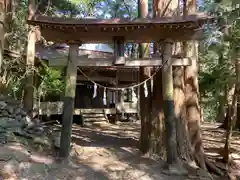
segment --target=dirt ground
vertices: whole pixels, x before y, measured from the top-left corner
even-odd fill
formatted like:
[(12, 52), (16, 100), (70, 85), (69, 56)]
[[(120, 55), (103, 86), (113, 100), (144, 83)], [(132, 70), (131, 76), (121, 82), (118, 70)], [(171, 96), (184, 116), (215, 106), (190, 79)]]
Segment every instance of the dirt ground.
[[(138, 150), (138, 140), (140, 129), (140, 122), (127, 122), (114, 125), (106, 123), (96, 124), (91, 127), (85, 127), (83, 128), (76, 125), (73, 126), (73, 145), (71, 155), (70, 163), (57, 163), (52, 156), (46, 152), (37, 152), (27, 147), (20, 144), (10, 144), (0, 147), (0, 168), (2, 163), (7, 171), (12, 172), (12, 177), (8, 177), (9, 179), (30, 180), (137, 180), (175, 180), (196, 179), (210, 179), (201, 174), (201, 178), (198, 175), (198, 171), (195, 172), (186, 176), (168, 176), (162, 172), (163, 161), (156, 157), (152, 157), (142, 156)], [(216, 158), (220, 155), (216, 153), (223, 145), (223, 138), (224, 134), (223, 130), (216, 129), (218, 125), (204, 124), (203, 126), (203, 139), (207, 155), (211, 158)], [(237, 158), (240, 151), (240, 144), (236, 132), (235, 135), (232, 147), (232, 151)]]

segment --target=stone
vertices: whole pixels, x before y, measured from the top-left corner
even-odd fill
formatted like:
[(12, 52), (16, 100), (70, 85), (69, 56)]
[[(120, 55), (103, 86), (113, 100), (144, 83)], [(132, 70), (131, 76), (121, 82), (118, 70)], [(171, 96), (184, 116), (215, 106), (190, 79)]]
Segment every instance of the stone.
[(16, 142), (17, 140), (16, 136), (11, 132), (8, 132), (4, 135), (6, 135), (6, 142), (8, 143), (12, 142)]
[(14, 107), (10, 106), (9, 105), (7, 109), (9, 113), (9, 114), (13, 114), (14, 110)]
[(0, 102), (0, 109), (4, 109), (7, 105), (5, 102), (1, 101)]
[(7, 134), (5, 133), (1, 133), (0, 136), (0, 144), (5, 144), (7, 141)]
[(3, 133), (5, 133), (7, 131), (4, 127), (0, 127), (0, 134)]
[(12, 118), (6, 117), (1, 117), (0, 120), (0, 127), (5, 128), (18, 127), (22, 127), (22, 123), (19, 122)]
[(22, 112), (21, 108), (17, 107), (14, 111), (15, 114), (17, 115), (21, 115), (22, 113), (20, 112)]
[(32, 139), (34, 136), (24, 131), (23, 129), (19, 128), (11, 128), (11, 131), (14, 132), (15, 135), (24, 137), (28, 139)]
[(23, 115), (21, 116), (27, 116), (27, 112), (22, 109), (21, 108), (21, 113), (19, 113)]
[(24, 116), (21, 121), (24, 122), (24, 123), (26, 126), (27, 127), (32, 125), (33, 123), (30, 117), (28, 116)]
[(33, 138), (33, 142), (36, 144), (47, 145), (47, 146), (51, 146), (50, 139), (48, 137), (44, 136), (40, 137), (37, 137)]
[(22, 120), (22, 116), (21, 115), (17, 115), (16, 117), (15, 115), (15, 120), (20, 121)]
[(8, 117), (9, 114), (8, 111), (4, 110), (2, 111), (0, 116), (4, 117)]
[(11, 160), (7, 162), (2, 164), (1, 166), (2, 166), (0, 170), (0, 177), (2, 177), (4, 179), (14, 178), (18, 176), (17, 175), (19, 171), (19, 163), (15, 160)]

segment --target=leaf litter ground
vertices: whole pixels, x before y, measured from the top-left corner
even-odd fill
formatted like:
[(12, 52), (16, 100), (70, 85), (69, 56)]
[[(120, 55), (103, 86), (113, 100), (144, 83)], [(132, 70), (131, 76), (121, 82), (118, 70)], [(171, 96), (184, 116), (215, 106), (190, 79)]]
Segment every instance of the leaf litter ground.
[[(13, 142), (5, 144), (0, 147), (0, 179), (23, 180), (137, 180), (176, 180), (199, 179), (211, 179), (199, 170), (195, 169), (185, 176), (169, 176), (163, 173), (162, 169), (164, 162), (156, 156), (143, 156), (138, 150), (138, 140), (140, 129), (140, 122), (128, 122), (120, 123), (114, 125), (107, 123), (96, 123), (88, 127), (80, 127), (76, 125), (73, 126), (73, 143), (70, 161), (67, 163), (61, 163), (55, 160), (52, 154), (51, 148), (39, 147), (37, 148), (32, 146), (32, 143), (21, 141)], [(224, 131), (217, 128), (217, 125), (207, 124), (203, 124), (203, 137), (206, 153), (211, 159), (218, 159), (221, 147), (224, 145)], [(240, 149), (240, 144), (238, 134), (234, 133), (232, 148), (232, 155), (237, 159)]]

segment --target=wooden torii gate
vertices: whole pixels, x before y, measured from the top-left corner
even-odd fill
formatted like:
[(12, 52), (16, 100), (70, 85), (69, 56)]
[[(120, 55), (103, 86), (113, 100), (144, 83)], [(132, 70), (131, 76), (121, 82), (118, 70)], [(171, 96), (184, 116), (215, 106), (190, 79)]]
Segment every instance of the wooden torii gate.
[[(69, 44), (69, 57), (67, 61), (53, 60), (49, 62), (49, 66), (67, 66), (66, 80), (65, 95), (63, 111), (62, 129), (61, 134), (61, 144), (60, 153), (62, 157), (69, 157), (71, 140), (72, 124), (77, 73), (78, 66), (89, 66), (93, 67), (100, 66), (123, 66), (127, 67), (154, 66), (160, 66), (162, 65), (167, 68), (171, 68), (171, 66), (186, 66), (191, 64), (191, 59), (196, 57), (172, 57), (172, 53), (168, 51), (168, 55), (163, 55), (162, 57), (143, 59), (136, 59), (124, 58), (124, 42), (135, 42), (139, 43), (144, 42), (164, 42), (168, 45), (171, 45), (166, 40), (174, 42), (197, 39), (201, 38), (202, 34), (201, 28), (203, 24), (211, 18), (200, 13), (194, 15), (175, 17), (166, 17), (151, 19), (146, 18), (142, 19), (138, 18), (134, 20), (122, 19), (110, 19), (106, 20), (100, 19), (70, 19), (53, 17), (41, 16), (36, 15), (32, 19), (28, 20), (28, 24), (40, 28), (41, 34), (46, 40), (61, 43), (65, 43)], [(114, 49), (115, 53), (113, 58), (93, 58), (91, 59), (86, 56), (78, 56), (78, 46), (84, 43), (111, 43), (114, 42)], [(34, 50), (34, 38), (29, 40), (29, 44), (31, 44), (31, 49)], [(172, 60), (164, 64), (164, 62), (170, 59)]]

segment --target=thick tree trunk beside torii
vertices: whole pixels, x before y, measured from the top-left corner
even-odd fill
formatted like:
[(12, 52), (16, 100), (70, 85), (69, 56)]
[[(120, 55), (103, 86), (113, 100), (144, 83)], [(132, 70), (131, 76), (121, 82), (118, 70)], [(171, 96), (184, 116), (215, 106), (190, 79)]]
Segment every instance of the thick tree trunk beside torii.
[(185, 90), (184, 81), (184, 67), (174, 67), (173, 70), (173, 75), (174, 95), (174, 102), (176, 118), (177, 139), (177, 145), (178, 157), (188, 162), (189, 162), (193, 161), (193, 157), (191, 151), (191, 147), (190, 140), (188, 134), (187, 124), (186, 117), (186, 108), (184, 103), (185, 97), (184, 88)]
[[(192, 65), (190, 66), (185, 67), (185, 101), (186, 113), (186, 117), (188, 124), (188, 131), (191, 144), (193, 151), (193, 155), (196, 162), (198, 166), (206, 170), (206, 166), (202, 141), (200, 124), (201, 120), (201, 112), (199, 102), (198, 72), (197, 55), (198, 51), (197, 50), (197, 42), (195, 41), (189, 41), (185, 43), (184, 44), (184, 54), (188, 57), (195, 57), (192, 61)], [(190, 14), (196, 12), (196, 1), (191, 1), (185, 0), (184, 6), (183, 9), (184, 15)]]
[[(213, 164), (207, 159), (204, 153), (204, 149), (202, 140), (201, 125), (200, 127), (201, 119), (201, 111), (199, 101), (200, 95), (199, 95), (198, 72), (198, 64), (197, 60), (198, 50), (198, 45), (196, 41), (189, 41), (184, 43), (184, 55), (188, 57), (194, 57), (192, 60), (192, 65), (185, 67), (184, 72), (185, 94), (185, 98), (186, 118), (188, 125), (188, 132), (191, 145), (191, 153), (197, 165), (203, 169), (207, 169), (216, 173), (220, 175), (224, 174)], [(183, 9), (184, 15), (191, 14), (196, 12), (196, 1), (184, 0), (184, 5)]]
[[(188, 135), (186, 131), (186, 122), (184, 118), (185, 118), (184, 94), (184, 84), (183, 80), (184, 76), (183, 67), (173, 67), (173, 78), (174, 92), (173, 90), (174, 96), (174, 106), (176, 118), (175, 126), (176, 130), (177, 139), (177, 148), (176, 146), (178, 156), (180, 159), (189, 160), (191, 159), (190, 151), (190, 147), (188, 139)], [(179, 4), (178, 0), (166, 1), (162, 1), (155, 0), (153, 3), (154, 17), (161, 16), (167, 16), (178, 15), (179, 8)], [(179, 43), (175, 42), (172, 49), (172, 54), (177, 54), (181, 52), (181, 47), (179, 47)], [(163, 111), (158, 107), (162, 107), (163, 102), (160, 100), (163, 98), (155, 98), (158, 100), (154, 102), (153, 108), (160, 109), (159, 110), (159, 112)], [(158, 83), (154, 81), (154, 89), (158, 87), (156, 92), (161, 93), (162, 91), (162, 87), (163, 83), (158, 79)], [(159, 124), (161, 124), (163, 116), (164, 115), (160, 116), (159, 117)], [(155, 114), (155, 109), (153, 109), (153, 115)], [(160, 49), (161, 53), (162, 53), (163, 48)], [(155, 95), (155, 91), (154, 90), (154, 95)], [(161, 125), (162, 129), (164, 128)], [(159, 87), (157, 86), (159, 83)], [(155, 117), (153, 116), (153, 120)]]
[[(149, 152), (150, 148), (151, 125), (151, 85), (149, 80), (146, 84), (147, 85), (147, 89), (143, 86), (144, 85), (140, 86), (140, 111), (141, 125), (140, 146), (140, 150), (144, 153), (145, 153)], [(138, 7), (139, 17), (145, 18), (148, 14), (148, 1), (146, 0), (138, 0)], [(145, 43), (141, 43), (139, 47), (139, 57), (142, 58), (149, 57), (149, 44)], [(140, 82), (141, 82), (147, 79), (151, 76), (149, 67), (140, 67), (139, 76)], [(145, 98), (145, 93), (146, 89), (148, 93), (146, 97)]]
[[(199, 99), (198, 82), (197, 78), (198, 76), (197, 63), (194, 59), (191, 66), (185, 68), (185, 99), (186, 113), (186, 117), (188, 124), (189, 138), (190, 136), (191, 145), (194, 151), (193, 150), (194, 157), (196, 162), (201, 168), (206, 169), (206, 166), (204, 158), (204, 153), (202, 140), (201, 135), (201, 130), (200, 125), (201, 119), (200, 110)], [(198, 47), (195, 47), (196, 43), (197, 42), (191, 41), (193, 42), (188, 42), (185, 46), (188, 52), (186, 53), (189, 57), (193, 56), (197, 53), (193, 51)]]

